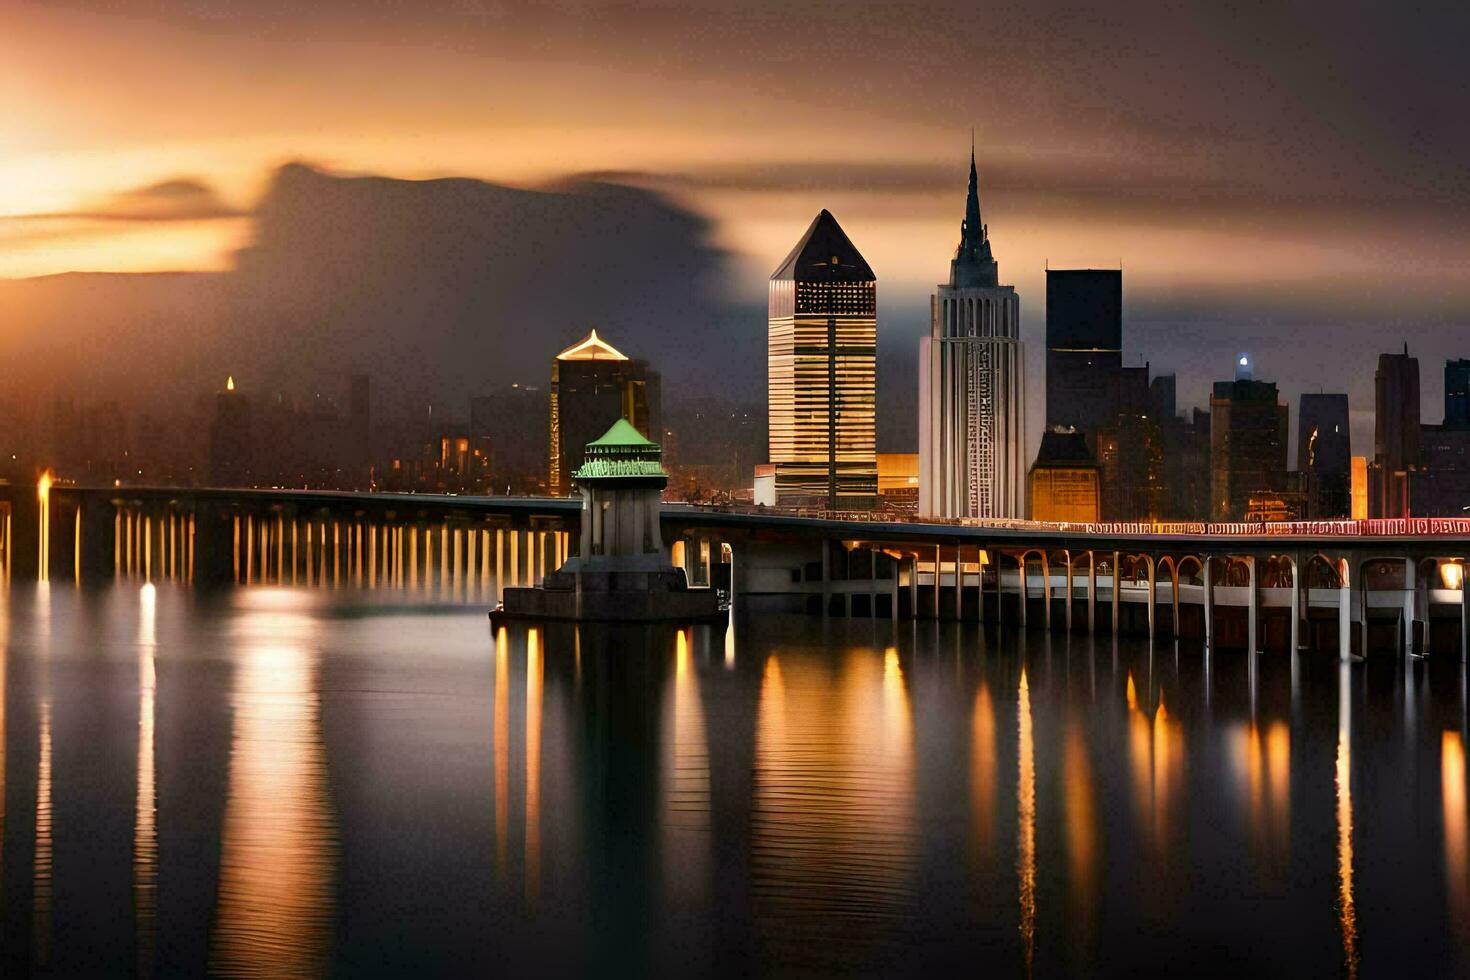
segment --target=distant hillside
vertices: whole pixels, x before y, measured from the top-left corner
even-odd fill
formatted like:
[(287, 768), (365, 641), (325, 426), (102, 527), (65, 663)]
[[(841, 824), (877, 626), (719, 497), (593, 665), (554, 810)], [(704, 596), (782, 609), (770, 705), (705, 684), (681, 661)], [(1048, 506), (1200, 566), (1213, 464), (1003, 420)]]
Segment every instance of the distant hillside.
[(380, 411), (395, 412), (432, 399), (461, 414), (467, 395), (510, 381), (544, 382), (553, 353), (594, 326), (627, 353), (656, 361), (672, 394), (713, 389), (736, 397), (764, 398), (763, 311), (731, 309), (724, 301), (726, 257), (710, 244), (707, 221), (652, 192), (608, 184), (569, 184), (552, 190), (521, 190), (468, 179), (417, 181), (331, 175), (297, 163), (278, 169), (256, 212), (256, 236), (229, 273), (79, 274), (0, 282), (0, 357), (6, 365), (0, 397), (96, 392), (147, 408), (189, 401), (232, 372), (244, 388), (300, 394), (317, 388), (340, 393), (348, 372), (372, 373)]

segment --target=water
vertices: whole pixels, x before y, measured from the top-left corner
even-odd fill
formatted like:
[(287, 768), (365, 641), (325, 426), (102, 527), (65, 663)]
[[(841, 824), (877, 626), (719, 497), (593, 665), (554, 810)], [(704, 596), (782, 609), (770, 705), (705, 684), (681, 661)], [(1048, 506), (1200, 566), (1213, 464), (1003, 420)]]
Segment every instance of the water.
[(256, 588), (211, 594), (125, 583), (98, 593), (16, 583), (0, 604), (3, 728), (3, 963), (7, 977), (44, 967), (53, 974), (274, 976), (589, 972), (633, 974), (990, 973), (1465, 973), (1470, 940), (1465, 768), (1466, 678), (1457, 659), (1404, 663), (1387, 656), (1343, 670), (1332, 655), (1246, 657), (1137, 641), (987, 632), (976, 625), (765, 617), (725, 630), (520, 628), (493, 635), (481, 608), (417, 605), (405, 595)]

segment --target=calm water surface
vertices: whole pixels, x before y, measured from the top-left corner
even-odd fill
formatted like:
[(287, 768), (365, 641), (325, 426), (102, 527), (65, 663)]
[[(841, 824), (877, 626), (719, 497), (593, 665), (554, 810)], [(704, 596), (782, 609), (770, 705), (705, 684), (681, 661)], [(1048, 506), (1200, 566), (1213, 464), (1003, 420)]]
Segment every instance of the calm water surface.
[(99, 592), (15, 584), (0, 601), (3, 959), (6, 974), (288, 975), (685, 974), (1262, 972), (1450, 975), (1470, 971), (1470, 882), (1466, 816), (1466, 677), (1457, 659), (1402, 664), (1389, 656), (1343, 670), (1332, 655), (1247, 657), (1137, 641), (985, 632), (977, 625), (738, 617), (733, 630), (491, 630), (482, 609), (413, 605), (401, 595), (252, 588), (212, 595), (127, 584)]

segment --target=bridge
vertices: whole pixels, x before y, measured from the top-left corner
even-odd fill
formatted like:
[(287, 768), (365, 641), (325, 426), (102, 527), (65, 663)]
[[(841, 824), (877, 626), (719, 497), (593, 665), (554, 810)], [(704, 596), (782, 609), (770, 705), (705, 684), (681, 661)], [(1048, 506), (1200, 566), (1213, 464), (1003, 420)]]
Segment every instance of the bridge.
[[(1262, 651), (1332, 649), (1344, 658), (1384, 653), (1466, 655), (1470, 631), (1464, 568), (1470, 557), (1470, 520), (1333, 521), (1272, 524), (1055, 524), (1022, 521), (944, 522), (891, 519), (875, 515), (767, 512), (667, 503), (662, 510), (663, 537), (693, 586), (725, 589), (738, 611), (779, 610), (854, 617), (944, 619), (1062, 630), (1198, 640), (1208, 647)], [(571, 554), (580, 520), (580, 499), (365, 493), (271, 489), (46, 486), (0, 485), (0, 560), (6, 578), (68, 580), (84, 585), (116, 579), (403, 589), (449, 601), (494, 603), (502, 586), (534, 584)]]

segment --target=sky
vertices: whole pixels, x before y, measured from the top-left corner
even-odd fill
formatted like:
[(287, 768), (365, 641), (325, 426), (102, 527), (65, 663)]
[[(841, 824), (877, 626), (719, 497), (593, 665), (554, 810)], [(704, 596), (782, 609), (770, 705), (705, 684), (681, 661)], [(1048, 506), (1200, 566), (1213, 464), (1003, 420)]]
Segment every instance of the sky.
[[(1229, 330), (1263, 338), (1257, 377), (1277, 371), (1296, 389), (1341, 386), (1338, 361), (1318, 373), (1303, 367), (1338, 327), (1382, 327), (1437, 356), (1460, 342), (1470, 307), (1470, 128), (1462, 122), (1470, 81), (1460, 62), (1470, 8), (1446, 4), (1249, 2), (1068, 4), (1049, 1), (935, 4), (779, 3), (426, 1), (8, 2), (0, 6), (0, 216), (0, 278), (83, 270), (225, 269), (252, 232), (250, 212), (274, 166), (298, 158), (333, 170), (413, 178), (461, 175), (527, 187), (587, 173), (658, 189), (713, 219), (715, 242), (736, 255), (735, 296), (758, 301), (766, 278), (819, 207), (831, 208), (878, 273), (885, 312), (906, 344), (923, 329), (930, 287), (944, 276), (958, 235), (972, 128), (981, 175), (982, 206), (1003, 279), (1017, 285), (1038, 368), (1045, 266), (1123, 266), (1132, 354), (1187, 374), (1189, 351), (1167, 347), (1175, 323), (1232, 347)], [(1427, 358), (1426, 400), (1439, 390)]]

